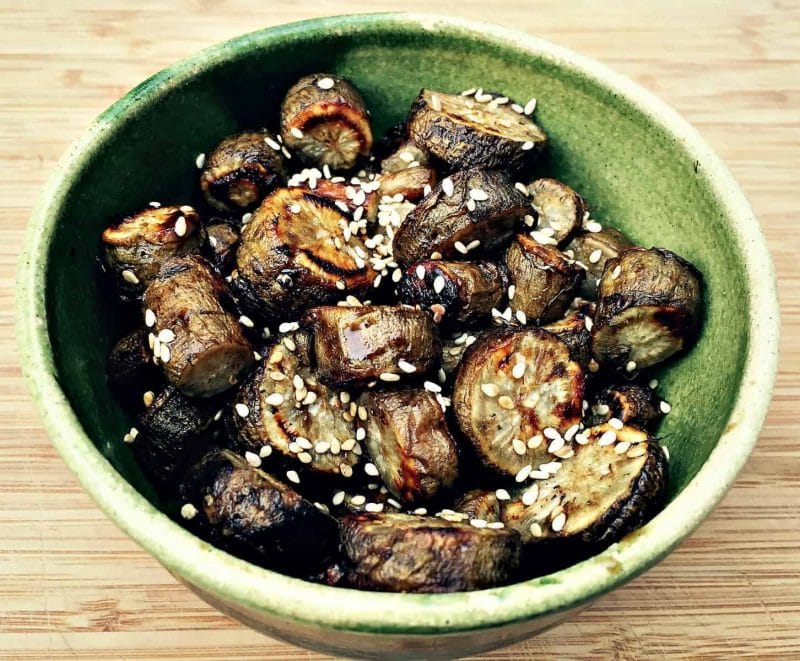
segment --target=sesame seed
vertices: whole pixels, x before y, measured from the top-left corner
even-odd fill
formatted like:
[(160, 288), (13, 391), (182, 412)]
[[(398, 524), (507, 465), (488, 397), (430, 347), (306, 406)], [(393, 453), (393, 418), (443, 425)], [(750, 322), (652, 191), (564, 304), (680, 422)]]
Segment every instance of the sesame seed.
[(401, 380), (401, 376), (397, 374), (389, 372), (383, 372), (379, 375), (379, 379), (385, 382), (396, 382)]
[(577, 433), (574, 438), (575, 442), (579, 444), (580, 445), (585, 445), (587, 444), (589, 440), (587, 435), (583, 433)]
[(549, 478), (550, 474), (546, 471), (538, 470), (533, 470), (530, 474), (531, 479), (543, 480)]
[(442, 190), (444, 194), (448, 197), (452, 195), (454, 191), (454, 183), (450, 177), (446, 177), (441, 182), (442, 186)]
[(276, 364), (282, 361), (284, 357), (283, 352), (279, 350), (274, 351), (270, 357), (268, 362), (271, 364)]
[(592, 332), (591, 331), (593, 327), (593, 321), (591, 317), (587, 316), (584, 319), (584, 323), (585, 327), (588, 332)]
[(416, 275), (418, 279), (423, 280), (424, 280), (425, 276), (425, 269), (423, 265), (418, 265), (415, 270)]
[(250, 412), (249, 408), (246, 404), (242, 403), (237, 403), (234, 408), (236, 412), (240, 417), (244, 418), (248, 416)]
[(446, 283), (444, 277), (440, 275), (437, 275), (433, 283), (433, 288), (436, 294), (441, 293), (444, 288)]
[(252, 219), (253, 213), (249, 212), (244, 214), (243, 215), (241, 219), (242, 224), (245, 225), (249, 223)]
[(265, 143), (271, 148), (276, 151), (280, 151), (281, 147), (281, 145), (273, 139), (270, 137), (266, 137), (265, 139)]
[(184, 216), (180, 216), (176, 221), (174, 227), (174, 232), (177, 236), (182, 237), (186, 234), (187, 230), (187, 225), (186, 220)]
[(514, 284), (510, 284), (508, 288), (508, 297), (509, 301), (513, 300), (514, 297), (516, 292), (516, 288)]
[(368, 413), (366, 408), (363, 406), (358, 406), (357, 409), (358, 418), (362, 421), (366, 421), (368, 417)]
[(437, 373), (437, 377), (440, 383), (445, 383), (447, 379), (447, 376), (443, 368), (439, 368), (438, 372)]
[(624, 423), (616, 417), (613, 417), (608, 420), (608, 424), (613, 428), (616, 430), (620, 430), (624, 428)]
[(245, 451), (245, 458), (247, 463), (256, 468), (260, 467), (262, 463), (261, 458), (259, 455), (249, 451)]
[(363, 506), (366, 502), (366, 497), (360, 494), (356, 494), (358, 495), (353, 496), (350, 501), (352, 505), (357, 506)]
[(596, 407), (596, 409), (598, 414), (601, 415), (606, 415), (610, 412), (610, 408), (607, 404), (601, 404)]
[(515, 477), (515, 481), (518, 483), (524, 482), (530, 476), (533, 469), (531, 465), (529, 464), (522, 468), (516, 473)]
[(498, 398), (498, 403), (501, 408), (508, 410), (514, 410), (514, 402), (508, 395), (503, 395)]
[(621, 267), (622, 266), (618, 265), (614, 267), (614, 268), (611, 275), (613, 279), (617, 279), (621, 273)]
[(523, 310), (517, 310), (515, 316), (517, 320), (520, 324), (525, 325), (527, 322), (527, 317)]
[(580, 426), (578, 422), (567, 429), (563, 436), (565, 441), (571, 441), (574, 437), (578, 431)]
[(485, 528), (488, 522), (483, 519), (477, 518), (473, 519), (471, 519), (469, 523), (474, 527), (479, 528)]
[(291, 135), (298, 139), (302, 139), (304, 136), (304, 134), (302, 130), (296, 127), (292, 127), (290, 130)]
[(289, 470), (286, 472), (286, 476), (288, 480), (296, 484), (300, 484), (300, 478), (298, 473), (294, 470)]
[(637, 367), (637, 363), (635, 361), (631, 360), (626, 363), (625, 368), (627, 372), (631, 372), (635, 371)]
[(422, 507), (414, 510), (413, 509), (413, 514), (423, 516), (427, 514), (427, 509), (423, 507)]
[(272, 453), (272, 447), (269, 445), (265, 445), (261, 447), (259, 451), (259, 455), (261, 458), (265, 458), (269, 457)]
[(651, 379), (648, 384), (648, 385), (650, 389), (654, 389), (658, 387), (659, 381), (656, 379)]
[(476, 201), (470, 198), (467, 202), (466, 207), (468, 211), (472, 212), (476, 210), (477, 206)]
[(363, 427), (359, 427), (356, 431), (356, 435), (355, 436), (357, 441), (361, 441), (365, 439), (366, 435), (366, 431)]
[(666, 458), (668, 462), (670, 458), (670, 456), (669, 451), (667, 446), (662, 446), (662, 450)]
[(527, 227), (532, 227), (535, 223), (535, 219), (532, 215), (528, 214), (523, 217), (524, 222)]
[(195, 164), (198, 169), (204, 168), (203, 167), (205, 163), (206, 157), (205, 153), (201, 153), (199, 154), (198, 154), (195, 160)]
[(662, 413), (666, 414), (670, 413), (672, 409), (671, 405), (667, 402), (665, 401), (661, 401), (659, 405), (659, 408)]
[(466, 245), (466, 249), (468, 252), (477, 248), (480, 246), (481, 242), (479, 239), (475, 239), (468, 244)]
[(524, 375), (527, 366), (523, 361), (514, 365), (512, 369), (512, 377), (516, 379), (521, 379)]
[(551, 427), (547, 427), (543, 429), (543, 435), (547, 438), (553, 440), (557, 439), (561, 437), (560, 433), (555, 428)]
[(478, 89), (474, 87), (463, 91), (459, 94), (462, 96), (471, 96), (475, 94), (477, 90)]
[(384, 507), (383, 503), (374, 503), (370, 502), (365, 505), (365, 510), (370, 513), (379, 513), (383, 511)]
[(600, 437), (598, 441), (598, 446), (607, 446), (612, 444), (616, 442), (617, 436), (614, 431), (608, 430), (603, 433)]
[(595, 264), (601, 260), (602, 256), (602, 250), (598, 249), (596, 249), (590, 254), (588, 259), (590, 263)]
[(489, 196), (484, 190), (480, 189), (472, 188), (474, 189), (470, 189), (469, 194), (470, 198), (476, 201), (483, 201), (488, 200)]
[(145, 407), (151, 406), (154, 400), (154, 396), (155, 396), (153, 391), (147, 391), (143, 393), (143, 403)]
[(562, 512), (553, 519), (551, 523), (551, 527), (554, 532), (560, 532), (564, 528), (566, 521), (566, 514)]
[(496, 490), (495, 495), (498, 500), (502, 501), (506, 501), (511, 499), (509, 492), (505, 489), (501, 488)]
[(139, 279), (133, 271), (129, 269), (124, 269), (121, 274), (123, 279), (127, 282), (134, 285), (140, 283)]
[(629, 441), (625, 441), (618, 443), (615, 447), (615, 454), (625, 454), (630, 449), (631, 445)]
[(521, 456), (525, 455), (527, 451), (527, 447), (525, 443), (521, 440), (515, 437), (512, 442), (512, 447), (515, 453)]
[(542, 537), (543, 531), (541, 525), (536, 522), (532, 522), (529, 527), (529, 531), (531, 532), (532, 536), (537, 538)]
[(499, 390), (498, 386), (492, 383), (482, 383), (481, 386), (481, 390), (486, 396), (491, 397), (495, 397), (499, 394)]
[(433, 94), (431, 96), (431, 102), (430, 104), (434, 111), (442, 111), (442, 106), (441, 101), (437, 95)]
[(548, 447), (548, 452), (553, 454), (565, 447), (565, 441), (562, 437), (558, 437), (551, 442)]
[(161, 343), (169, 343), (175, 340), (175, 333), (170, 329), (162, 329), (158, 334), (158, 338)]
[(364, 471), (367, 475), (375, 477), (379, 476), (379, 472), (376, 466), (372, 462), (367, 462), (364, 466)]
[(439, 385), (431, 381), (425, 381), (423, 385), (424, 385), (424, 389), (430, 392), (435, 393), (441, 393), (442, 389)]
[(590, 220), (584, 224), (585, 229), (589, 232), (594, 233), (598, 233), (603, 229), (601, 224), (594, 220)]
[(301, 463), (308, 464), (312, 463), (313, 459), (312, 455), (304, 451), (297, 454), (298, 459)]
[(542, 435), (538, 434), (529, 438), (527, 442), (527, 447), (530, 449), (534, 449), (538, 448), (542, 444), (544, 440)]
[(336, 492), (333, 496), (331, 500), (332, 504), (336, 506), (341, 505), (344, 501), (345, 495), (344, 491), (341, 490)]
[(456, 241), (454, 244), (455, 249), (460, 253), (463, 254), (467, 254), (468, 251), (465, 245), (460, 241)]
[(217, 248), (218, 242), (216, 238), (212, 236), (210, 237), (209, 238), (209, 243), (212, 248)]
[(189, 520), (193, 519), (198, 513), (197, 508), (193, 504), (189, 503), (185, 503), (181, 508), (180, 513), (182, 518)]
[(279, 393), (271, 393), (265, 400), (266, 403), (271, 406), (280, 406), (284, 403), (285, 399), (283, 395)]
[(537, 98), (531, 98), (524, 107), (523, 111), (525, 115), (531, 115), (535, 111), (537, 103)]
[(148, 327), (153, 327), (156, 322), (156, 316), (152, 309), (146, 309), (144, 318), (145, 320), (145, 325)]
[(515, 112), (519, 114), (524, 114), (524, 108), (520, 105), (516, 103), (512, 103), (510, 107)]
[(279, 325), (278, 329), (279, 333), (286, 333), (298, 330), (299, 326), (298, 322), (284, 322)]
[(335, 83), (333, 79), (329, 77), (323, 77), (317, 81), (317, 85), (320, 89), (327, 90), (332, 89)]
[(162, 344), (160, 348), (159, 356), (161, 361), (164, 363), (168, 363), (171, 358), (171, 350), (167, 344)]
[(495, 522), (491, 522), (487, 524), (487, 528), (492, 529), (503, 529), (506, 525), (502, 522), (499, 521)]
[(254, 322), (247, 316), (242, 314), (239, 318), (239, 323), (244, 326), (248, 328), (254, 328), (255, 326)]
[(636, 445), (626, 453), (628, 458), (634, 458), (642, 456), (646, 453), (646, 448), (642, 445)]
[(526, 141), (522, 143), (521, 148), (523, 151), (527, 151), (533, 149), (534, 145), (535, 144), (531, 141)]
[(539, 493), (539, 489), (538, 484), (534, 484), (532, 487), (524, 492), (521, 499), (523, 504), (526, 506), (532, 505), (538, 498)]
[(398, 362), (398, 366), (403, 372), (408, 373), (413, 373), (417, 370), (416, 366), (409, 362), (401, 358)]

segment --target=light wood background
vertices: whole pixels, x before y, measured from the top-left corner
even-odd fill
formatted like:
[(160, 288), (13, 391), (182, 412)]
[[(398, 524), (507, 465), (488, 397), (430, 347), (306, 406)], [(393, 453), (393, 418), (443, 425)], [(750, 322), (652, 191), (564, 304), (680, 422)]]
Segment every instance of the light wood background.
[(27, 216), (56, 159), (99, 112), (146, 76), (208, 45), (257, 28), (319, 15), (384, 10), (434, 10), (499, 22), (557, 42), (597, 58), (648, 87), (685, 115), (720, 153), (748, 195), (764, 227), (777, 268), (783, 307), (783, 350), (776, 392), (766, 425), (751, 461), (722, 505), (689, 541), (658, 567), (589, 608), (580, 617), (526, 643), (488, 655), (492, 658), (800, 658), (800, 460), (797, 415), (800, 393), (800, 265), (797, 204), (800, 157), (800, 3), (780, 0), (589, 2), (505, 0), (408, 0), (404, 3), (313, 0), (303, 2), (107, 0), (0, 0), (0, 415), (0, 659), (315, 659), (321, 657), (263, 637), (204, 605), (102, 516), (61, 462), (42, 430), (22, 381), (13, 338), (13, 296), (15, 264)]

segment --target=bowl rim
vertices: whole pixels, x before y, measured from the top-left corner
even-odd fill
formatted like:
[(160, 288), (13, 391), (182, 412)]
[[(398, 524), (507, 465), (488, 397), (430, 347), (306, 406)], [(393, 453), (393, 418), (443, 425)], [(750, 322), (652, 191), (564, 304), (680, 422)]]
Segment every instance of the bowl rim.
[[(684, 118), (648, 91), (599, 62), (539, 38), (500, 26), (437, 14), (390, 12), (327, 17), (285, 24), (242, 35), (206, 49), (159, 72), (137, 86), (103, 112), (57, 163), (29, 222), (18, 268), (16, 308), (18, 345), (24, 374), (52, 443), (96, 503), (123, 530), (171, 572), (205, 591), (249, 609), (297, 622), (334, 629), (387, 634), (435, 634), (491, 628), (577, 607), (626, 582), (660, 561), (694, 531), (725, 495), (749, 456), (766, 416), (777, 369), (779, 312), (774, 272), (764, 235), (745, 196), (722, 161)], [(523, 51), (590, 79), (593, 83), (617, 95), (678, 141), (687, 154), (697, 161), (709, 187), (723, 207), (739, 251), (744, 255), (750, 307), (747, 352), (740, 389), (725, 431), (694, 479), (647, 525), (600, 554), (554, 574), (498, 588), (473, 592), (429, 595), (370, 592), (314, 584), (263, 569), (232, 556), (200, 540), (155, 508), (124, 479), (97, 449), (83, 429), (58, 382), (47, 328), (45, 276), (56, 213), (68, 197), (70, 177), (89, 163), (118, 123), (130, 117), (199, 71), (239, 57), (245, 50), (312, 31), (320, 34), (332, 30), (356, 34), (360, 31), (447, 31), (476, 38), (502, 48)]]

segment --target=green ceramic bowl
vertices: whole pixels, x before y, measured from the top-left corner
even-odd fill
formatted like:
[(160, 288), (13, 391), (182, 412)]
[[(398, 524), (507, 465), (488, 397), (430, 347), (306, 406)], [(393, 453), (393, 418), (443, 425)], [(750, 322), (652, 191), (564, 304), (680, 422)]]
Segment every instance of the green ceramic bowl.
[[(150, 78), (104, 112), (60, 162), (30, 222), (19, 275), (18, 332), (22, 362), (46, 426), (59, 452), (100, 507), (143, 548), (208, 602), (264, 633), (312, 648), (349, 656), (450, 657), (486, 650), (521, 640), (564, 620), (601, 595), (621, 585), (661, 560), (694, 530), (721, 499), (752, 450), (767, 410), (776, 367), (778, 312), (773, 271), (761, 231), (746, 200), (720, 160), (685, 121), (646, 91), (593, 61), (539, 39), (496, 27), (431, 15), (377, 14), (320, 19), (268, 29), (213, 47)], [(285, 577), (238, 560), (196, 538), (164, 515), (120, 438), (131, 423), (111, 397), (104, 381), (104, 357), (120, 331), (112, 303), (100, 296), (94, 274), (99, 235), (112, 215), (141, 207), (149, 201), (186, 202), (196, 195), (195, 157), (237, 128), (273, 123), (283, 90), (302, 73), (318, 70), (333, 71), (354, 80), (371, 109), (378, 134), (400, 119), (421, 86), (456, 91), (476, 85), (503, 91), (518, 99), (539, 98), (537, 118), (553, 139), (543, 171), (569, 183), (591, 201), (596, 219), (619, 226), (640, 244), (666, 246), (693, 261), (706, 276), (708, 308), (697, 348), (658, 378), (673, 408), (660, 433), (671, 454), (670, 503), (651, 523), (599, 555), (563, 571), (515, 585), (471, 593), (416, 595), (371, 593), (320, 586)]]

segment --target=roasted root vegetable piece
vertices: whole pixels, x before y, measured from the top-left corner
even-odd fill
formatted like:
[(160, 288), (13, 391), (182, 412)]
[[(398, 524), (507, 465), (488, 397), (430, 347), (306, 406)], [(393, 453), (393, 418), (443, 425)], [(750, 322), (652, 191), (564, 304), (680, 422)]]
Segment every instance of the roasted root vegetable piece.
[(393, 153), (381, 160), (381, 172), (385, 174), (396, 173), (405, 170), (428, 165), (429, 160), (428, 154), (411, 140), (407, 138), (401, 138), (399, 144)]
[(154, 355), (162, 366), (168, 381), (187, 395), (195, 397), (208, 397), (224, 391), (237, 384), (241, 376), (254, 362), (253, 349), (244, 335), (237, 319), (223, 307), (219, 298), (225, 294), (224, 284), (202, 257), (173, 258), (165, 262), (157, 278), (147, 289), (144, 296), (145, 322), (150, 328)]
[(631, 248), (622, 252), (618, 257), (608, 260), (598, 288), (598, 302), (593, 331), (593, 351), (595, 359), (601, 364), (632, 372), (659, 363), (687, 347), (696, 335), (701, 320), (702, 294), (701, 275), (694, 266), (671, 251), (658, 248), (647, 249)]
[(310, 309), (303, 321), (313, 331), (313, 351), (319, 379), (324, 383), (341, 388), (362, 386), (374, 380), (388, 383), (400, 381), (404, 377), (413, 377), (424, 374), (438, 365), (441, 355), (441, 342), (435, 325), (429, 313), (411, 308), (399, 306), (364, 306), (356, 307), (327, 306)]
[(343, 78), (332, 74), (317, 73), (303, 77), (289, 89), (281, 107), (281, 134), (285, 145), (307, 163), (320, 166), (326, 165), (334, 169), (348, 169), (354, 166), (359, 157), (368, 155), (372, 147), (373, 139), (368, 112), (362, 97), (352, 84)]
[(548, 451), (551, 441), (580, 423), (584, 388), (584, 374), (579, 364), (571, 360), (567, 345), (554, 336), (540, 329), (529, 328), (521, 330), (503, 329), (482, 336), (464, 354), (456, 378), (452, 398), (452, 406), (459, 426), (485, 465), (500, 473), (520, 479), (541, 464), (550, 462), (553, 458)]
[(490, 315), (492, 308), (499, 308), (506, 295), (508, 282), (505, 269), (490, 261), (461, 262), (438, 260), (424, 260), (411, 265), (407, 268), (397, 288), (398, 297), (403, 303), (420, 305), (431, 310), (447, 320), (465, 323), (472, 323), (486, 318)]
[(120, 223), (109, 226), (102, 234), (105, 264), (114, 277), (122, 300), (134, 300), (139, 298), (148, 285), (155, 280), (164, 261), (171, 257), (182, 256), (199, 252), (204, 240), (204, 233), (197, 213), (192, 206), (163, 206), (155, 208), (150, 207), (123, 219)]
[(239, 232), (226, 222), (218, 222), (216, 223), (207, 225), (206, 230), (208, 241), (208, 247), (207, 254), (212, 264), (222, 273), (229, 273), (235, 262), (235, 256), (239, 240)]
[(351, 413), (341, 394), (320, 383), (297, 347), (298, 342), (289, 336), (288, 348), (286, 339), (271, 346), (264, 354), (263, 363), (256, 368), (244, 384), (234, 403), (234, 421), (242, 447), (264, 461), (264, 465), (319, 475), (340, 475), (346, 478), (351, 478), (362, 453), (361, 445), (356, 439), (355, 413)]
[(608, 425), (600, 425), (585, 431), (579, 437), (584, 444), (574, 443), (574, 456), (563, 461), (560, 470), (548, 478), (526, 486), (518, 497), (503, 503), (502, 520), (507, 526), (519, 532), (524, 541), (536, 543), (556, 539), (574, 544), (573, 549), (585, 555), (619, 540), (625, 535), (646, 523), (664, 504), (667, 482), (667, 462), (663, 451), (657, 442), (644, 432), (632, 427), (624, 427), (618, 430)]
[(207, 155), (200, 177), (200, 186), (206, 201), (214, 208), (231, 213), (243, 213), (255, 209), (270, 191), (284, 183), (286, 178), (286, 169), (283, 155), (274, 136), (265, 130), (243, 132), (225, 138)]
[(447, 427), (442, 408), (433, 393), (423, 390), (369, 391), (362, 396), (361, 403), (367, 410), (366, 433), (366, 445), (373, 462), (388, 490), (406, 504), (430, 500), (451, 487), (458, 476), (458, 457), (456, 445)]
[(252, 466), (243, 458), (228, 450), (211, 452), (189, 471), (182, 484), (183, 516), (213, 542), (239, 556), (263, 566), (296, 575), (308, 575), (329, 561), (337, 540), (336, 522), (286, 484)]
[(517, 533), (503, 529), (482, 529), (466, 524), (448, 521), (438, 518), (400, 514), (361, 514), (345, 516), (340, 523), (343, 548), (353, 567), (348, 577), (350, 583), (359, 588), (400, 592), (448, 592), (474, 590), (503, 584), (512, 580), (519, 565), (521, 544)]
[(350, 217), (328, 199), (299, 188), (281, 188), (272, 193), (254, 213), (252, 219), (243, 229), (237, 256), (237, 276), (233, 285), (243, 305), (254, 314), (272, 319), (292, 319), (308, 307), (332, 301), (345, 291), (356, 295), (370, 287), (376, 274), (359, 253), (366, 255), (366, 250), (360, 238), (345, 233)]
[(453, 170), (475, 167), (513, 171), (519, 170), (535, 161), (547, 142), (546, 133), (526, 115), (515, 112), (508, 103), (498, 103), (498, 98), (491, 94), (481, 95), (485, 100), (423, 89), (413, 103), (407, 119), (408, 133), (412, 140), (423, 149), (440, 160)]
[(585, 216), (588, 211), (588, 207), (582, 197), (566, 184), (551, 178), (542, 178), (534, 181), (526, 187), (531, 198), (531, 204), (538, 216), (537, 231), (544, 233), (556, 243), (561, 244), (580, 228)]
[(159, 386), (163, 378), (152, 359), (152, 353), (148, 346), (147, 331), (143, 329), (137, 329), (120, 339), (113, 347), (108, 357), (106, 373), (109, 386), (116, 396), (125, 401), (141, 404), (143, 393)]
[(606, 422), (610, 419), (615, 418), (625, 424), (633, 426), (643, 430), (653, 430), (663, 417), (664, 413), (661, 409), (662, 403), (658, 393), (653, 389), (639, 384), (632, 383), (611, 385), (604, 388), (595, 395), (591, 409), (593, 420), (597, 423)]
[(484, 489), (474, 489), (462, 495), (455, 503), (453, 507), (454, 510), (467, 516), (469, 520), (476, 520), (488, 522), (496, 522), (500, 520), (501, 512), (501, 506), (495, 491)]
[(607, 260), (617, 257), (624, 250), (633, 246), (632, 242), (620, 231), (612, 227), (605, 226), (596, 232), (583, 232), (576, 235), (566, 247), (566, 252), (586, 267), (586, 277), (581, 284), (581, 295), (592, 298), (597, 296), (597, 285), (603, 273)]
[(571, 262), (553, 246), (541, 245), (529, 235), (518, 232), (506, 255), (506, 263), (510, 280), (514, 287), (514, 296), (510, 303), (513, 308), (524, 312), (528, 320), (540, 323), (547, 323), (560, 319), (574, 298), (576, 290), (584, 276), (583, 269)]
[(462, 259), (470, 252), (473, 256), (506, 245), (522, 217), (530, 213), (527, 197), (513, 186), (503, 173), (475, 169), (471, 169), (454, 173), (444, 179), (409, 213), (396, 233), (393, 241), (394, 257), (404, 267), (437, 253), (444, 259), (455, 258)]
[(380, 192), (381, 196), (393, 197), (401, 194), (406, 201), (417, 203), (431, 190), (438, 180), (434, 169), (424, 166), (417, 166), (381, 175), (380, 180)]
[(362, 217), (373, 222), (377, 216), (379, 195), (370, 188), (365, 190), (363, 187), (345, 182), (334, 182), (329, 179), (321, 178), (315, 181), (314, 189), (305, 188), (315, 195), (330, 200), (342, 211), (346, 211), (357, 220), (361, 220)]
[(593, 321), (594, 305), (587, 305), (574, 310), (568, 311), (564, 318), (541, 327), (560, 339), (569, 347), (571, 359), (577, 362), (585, 369), (592, 358), (591, 337), (591, 330)]

